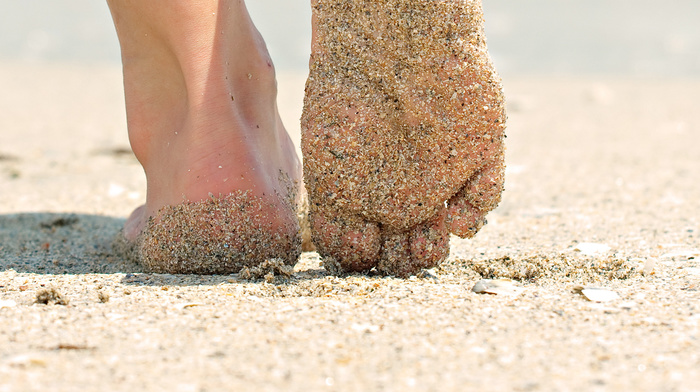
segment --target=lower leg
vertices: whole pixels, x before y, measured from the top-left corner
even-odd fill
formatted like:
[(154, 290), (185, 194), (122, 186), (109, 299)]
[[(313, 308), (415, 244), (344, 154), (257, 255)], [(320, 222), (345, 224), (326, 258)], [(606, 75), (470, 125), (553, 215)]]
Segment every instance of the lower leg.
[[(135, 155), (144, 168), (147, 179), (147, 201), (128, 220), (124, 232), (126, 239), (137, 243), (148, 267), (163, 272), (233, 272), (245, 265), (261, 262), (260, 258), (281, 257), (293, 264), (298, 253), (295, 200), (300, 180), (300, 167), (293, 145), (282, 124), (276, 106), (276, 85), (273, 67), (262, 38), (255, 28), (242, 1), (128, 0), (108, 0), (121, 45), (129, 136)], [(178, 261), (163, 265), (177, 253)], [(221, 254), (216, 258), (200, 252)], [(266, 252), (261, 248), (277, 248)]]

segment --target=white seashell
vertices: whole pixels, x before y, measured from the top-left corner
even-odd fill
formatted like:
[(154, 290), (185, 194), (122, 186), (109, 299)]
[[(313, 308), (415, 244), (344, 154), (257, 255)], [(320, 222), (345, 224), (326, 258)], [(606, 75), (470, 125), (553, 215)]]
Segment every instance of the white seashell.
[(7, 308), (15, 307), (17, 304), (15, 301), (11, 300), (0, 300), (0, 309)]
[(646, 260), (646, 261), (643, 268), (643, 274), (646, 276), (655, 274), (654, 273), (654, 272), (657, 261), (655, 258), (650, 258)]
[(607, 244), (593, 243), (580, 243), (573, 249), (579, 252), (584, 255), (592, 256), (608, 252), (611, 248)]
[(510, 279), (482, 279), (473, 286), (472, 291), (478, 294), (507, 295), (519, 295), (524, 289), (518, 286), (516, 282)]
[(582, 295), (590, 301), (595, 302), (606, 302), (616, 300), (621, 298), (616, 292), (607, 289), (601, 288), (584, 288), (579, 286), (574, 288), (574, 292), (578, 293)]

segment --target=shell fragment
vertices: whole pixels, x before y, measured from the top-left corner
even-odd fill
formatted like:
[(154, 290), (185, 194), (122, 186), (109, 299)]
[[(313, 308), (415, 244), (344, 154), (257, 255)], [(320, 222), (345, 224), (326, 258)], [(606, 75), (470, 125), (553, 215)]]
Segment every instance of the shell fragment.
[(616, 292), (603, 288), (584, 287), (578, 286), (574, 288), (574, 292), (580, 294), (589, 301), (594, 302), (607, 302), (615, 300), (620, 299), (620, 297)]
[(505, 295), (510, 295), (512, 296), (520, 294), (524, 289), (518, 286), (516, 282), (510, 279), (482, 279), (473, 286), (472, 291), (478, 294)]
[(17, 306), (16, 302), (12, 300), (0, 300), (0, 309), (6, 308), (10, 308), (15, 307)]

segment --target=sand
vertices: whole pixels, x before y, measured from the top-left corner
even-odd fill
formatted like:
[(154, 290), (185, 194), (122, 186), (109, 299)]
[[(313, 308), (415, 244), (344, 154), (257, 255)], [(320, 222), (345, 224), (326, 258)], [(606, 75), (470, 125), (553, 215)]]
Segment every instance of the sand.
[[(118, 67), (0, 65), (0, 79), (0, 289), (0, 391), (137, 390), (209, 391), (222, 390), (579, 390), (700, 391), (700, 222), (700, 153), (700, 118), (695, 107), (700, 100), (700, 81), (603, 78), (503, 78), (508, 110), (506, 189), (500, 206), (488, 216), (489, 223), (471, 241), (453, 238), (449, 261), (419, 277), (402, 279), (357, 275), (332, 277), (322, 269), (317, 255), (306, 251), (291, 274), (278, 264), (244, 274), (211, 276), (145, 274), (140, 267), (112, 255), (109, 244), (131, 210), (143, 202), (145, 186), (142, 171), (127, 149), (120, 75)], [(282, 116), (297, 138), (305, 75), (280, 74)], [(495, 295), (473, 293), (472, 287), (483, 278), (513, 278)], [(620, 297), (601, 303), (588, 301), (578, 286), (606, 288)]]

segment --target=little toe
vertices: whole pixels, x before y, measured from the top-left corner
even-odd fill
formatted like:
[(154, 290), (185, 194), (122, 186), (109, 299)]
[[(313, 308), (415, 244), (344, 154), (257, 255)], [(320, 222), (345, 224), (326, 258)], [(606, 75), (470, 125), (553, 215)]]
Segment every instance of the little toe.
[(471, 177), (462, 189), (450, 199), (448, 203), (446, 223), (451, 232), (463, 238), (472, 238), (486, 223), (485, 215), (490, 211), (497, 207), (501, 199), (504, 180), (504, 167), (501, 159), (494, 164), (488, 166)]
[[(381, 247), (380, 237), (380, 230), (375, 223), (365, 221), (358, 217), (342, 217), (335, 214), (323, 214), (312, 210), (310, 220), (314, 242), (319, 253), (324, 260), (324, 265), (333, 266), (330, 272), (334, 273), (367, 271), (375, 267), (379, 259)], [(329, 260), (334, 261), (325, 263)]]
[(471, 238), (487, 223), (485, 217), (485, 212), (471, 204), (468, 194), (467, 196), (464, 188), (448, 201), (448, 215), (446, 221), (450, 231), (454, 234), (462, 238)]

